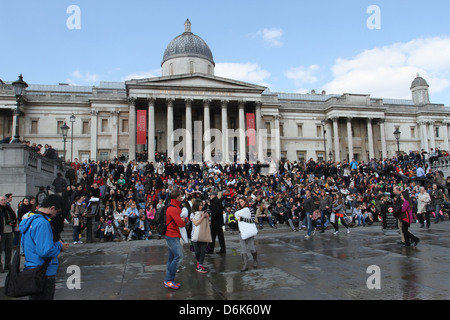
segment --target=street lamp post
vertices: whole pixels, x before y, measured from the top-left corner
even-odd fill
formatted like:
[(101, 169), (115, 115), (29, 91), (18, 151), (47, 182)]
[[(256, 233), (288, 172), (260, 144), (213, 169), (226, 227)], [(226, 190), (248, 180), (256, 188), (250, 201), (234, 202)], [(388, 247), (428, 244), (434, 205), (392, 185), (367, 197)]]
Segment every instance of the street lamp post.
[(76, 119), (76, 118), (72, 112), (71, 118), (70, 116), (71, 128), (72, 126), (71, 131), (71, 152), (70, 161), (73, 162), (73, 131), (74, 133), (73, 128), (74, 123)]
[(63, 158), (65, 164), (66, 158), (66, 140), (69, 128), (69, 125), (68, 127), (65, 121), (63, 125), (63, 126), (60, 127), (63, 138), (64, 147), (64, 151)]
[(15, 121), (15, 128), (14, 139), (10, 142), (13, 143), (20, 143), (19, 127), (20, 105), (24, 92), (28, 85), (27, 83), (23, 81), (23, 77), (21, 73), (18, 80), (12, 83), (13, 86), (15, 90), (16, 102), (17, 104), (16, 109), (14, 113)]
[(401, 132), (400, 133), (399, 128), (396, 128), (396, 129), (393, 134), (394, 134), (395, 138), (397, 142), (397, 156), (401, 155), (400, 154), (400, 149), (399, 144)]

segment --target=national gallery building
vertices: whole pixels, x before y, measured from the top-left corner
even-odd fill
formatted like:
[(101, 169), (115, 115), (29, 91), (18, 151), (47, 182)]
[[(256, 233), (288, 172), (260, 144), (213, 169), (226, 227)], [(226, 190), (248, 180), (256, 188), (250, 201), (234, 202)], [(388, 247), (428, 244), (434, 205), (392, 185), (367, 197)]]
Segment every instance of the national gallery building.
[[(271, 92), (267, 87), (215, 76), (215, 64), (212, 53), (205, 41), (191, 31), (191, 24), (187, 19), (184, 32), (172, 40), (165, 49), (162, 61), (162, 76), (123, 82), (100, 82), (99, 86), (41, 85), (29, 84), (20, 106), (20, 116), (15, 117), (16, 99), (11, 81), (0, 84), (0, 139), (14, 136), (16, 122), (18, 118), (20, 139), (43, 145), (50, 144), (62, 157), (64, 152), (61, 128), (65, 122), (70, 128), (66, 141), (66, 159), (93, 160), (105, 160), (123, 156), (131, 161), (144, 153), (150, 162), (155, 160), (155, 153), (167, 154), (174, 161), (211, 161), (223, 163), (248, 160), (252, 162), (284, 159), (292, 161), (312, 158), (316, 159), (342, 161), (354, 158), (358, 161), (393, 157), (398, 149), (403, 152), (437, 147), (443, 150), (450, 150), (448, 137), (450, 118), (450, 109), (441, 104), (432, 104), (429, 100), (429, 87), (426, 81), (418, 75), (410, 84), (411, 100), (404, 100), (372, 97), (368, 94), (329, 94), (325, 92), (304, 94)], [(394, 134), (396, 130), (401, 132), (398, 141)]]

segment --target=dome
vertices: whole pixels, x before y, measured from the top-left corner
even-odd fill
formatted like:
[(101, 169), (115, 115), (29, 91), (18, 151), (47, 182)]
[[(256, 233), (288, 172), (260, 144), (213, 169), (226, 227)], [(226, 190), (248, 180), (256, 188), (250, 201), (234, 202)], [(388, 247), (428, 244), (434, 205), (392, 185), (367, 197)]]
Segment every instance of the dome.
[(206, 59), (215, 65), (212, 53), (209, 47), (204, 40), (200, 37), (196, 35), (191, 32), (191, 24), (188, 19), (185, 24), (185, 32), (172, 40), (168, 45), (164, 53), (162, 64), (169, 60), (174, 58), (185, 57), (194, 57)]
[(417, 76), (412, 83), (411, 88), (412, 89), (416, 87), (422, 86), (429, 87), (429, 86), (426, 81), (426, 80), (419, 76), (421, 75), (417, 74)]

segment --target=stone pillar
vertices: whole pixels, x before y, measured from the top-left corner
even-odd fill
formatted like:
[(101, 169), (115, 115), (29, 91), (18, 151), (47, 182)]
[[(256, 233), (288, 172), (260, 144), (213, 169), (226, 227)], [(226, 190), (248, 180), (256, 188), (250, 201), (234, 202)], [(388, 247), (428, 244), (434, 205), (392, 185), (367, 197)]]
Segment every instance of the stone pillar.
[(244, 162), (246, 158), (246, 139), (245, 118), (245, 112), (244, 110), (245, 102), (241, 100), (241, 101), (238, 102), (239, 110), (239, 143), (240, 163), (244, 163)]
[(262, 164), (264, 161), (264, 152), (263, 141), (264, 135), (263, 137), (262, 117), (261, 110), (262, 106), (262, 102), (260, 101), (255, 102), (256, 108), (255, 112), (256, 124), (256, 128), (257, 148), (257, 158)]
[(279, 121), (280, 117), (279, 115), (275, 115), (274, 118), (274, 125), (275, 145), (275, 159), (274, 159), (277, 163), (281, 158), (281, 147), (280, 134), (280, 130)]
[(184, 151), (184, 160), (185, 164), (192, 162), (193, 156), (193, 146), (192, 125), (192, 104), (193, 100), (191, 99), (185, 99), (186, 111), (186, 117), (185, 115), (186, 122), (186, 135), (184, 138), (186, 141), (186, 145), (185, 143), (186, 148)]
[(119, 112), (120, 111), (115, 110), (111, 111), (111, 132), (112, 136), (111, 143), (111, 153), (110, 158), (113, 158), (118, 157), (118, 138), (119, 130), (118, 118)]
[(207, 161), (211, 161), (211, 142), (210, 121), (210, 106), (211, 100), (209, 99), (205, 99), (204, 101), (203, 99), (204, 109), (204, 161), (209, 162)]
[(173, 153), (174, 149), (173, 136), (174, 127), (173, 120), (173, 106), (174, 100), (173, 98), (169, 98), (168, 100), (167, 98), (167, 156), (171, 158), (172, 162), (175, 161), (174, 158)]
[(222, 141), (222, 164), (226, 164), (229, 160), (228, 136), (228, 125), (227, 110), (228, 100), (222, 100), (221, 103), (221, 119)]
[(436, 147), (435, 138), (434, 121), (430, 121), (428, 122), (429, 126), (430, 142), (430, 148), (433, 148), (433, 151)]
[(448, 128), (448, 123), (450, 123), (446, 120), (444, 120), (443, 123), (442, 127), (443, 133), (444, 144), (443, 147), (446, 151), (449, 151), (450, 147), (449, 143)]
[(155, 141), (155, 100), (153, 97), (149, 97), (148, 100), (148, 161), (151, 162), (155, 162), (155, 154), (156, 150)]
[(375, 158), (374, 151), (373, 131), (372, 126), (372, 118), (367, 118), (367, 123), (368, 139), (369, 155), (369, 159), (367, 160), (371, 161), (370, 160)]
[(137, 125), (136, 120), (137, 122), (136, 109), (136, 98), (132, 97), (131, 96), (128, 100), (129, 106), (129, 160), (135, 160), (136, 158), (136, 131)]
[(421, 127), (422, 131), (423, 143), (422, 148), (427, 152), (429, 152), (428, 138), (427, 131), (427, 122), (425, 121), (421, 121)]
[(353, 143), (352, 128), (351, 123), (352, 117), (348, 117), (346, 118), (347, 124), (347, 138), (348, 142), (349, 162), (351, 162), (354, 157), (353, 150)]
[(386, 143), (385, 124), (385, 119), (381, 119), (379, 120), (380, 128), (380, 135), (382, 150), (382, 159), (386, 158), (387, 156), (387, 147)]
[(97, 143), (98, 123), (98, 110), (92, 110), (91, 113), (91, 141), (91, 151), (90, 160), (97, 160)]
[(329, 154), (333, 150), (332, 131), (332, 125), (327, 118), (325, 127), (326, 133), (326, 148), (327, 154), (325, 155), (325, 159), (330, 160), (328, 153)]
[(339, 118), (337, 117), (333, 117), (332, 119), (333, 123), (333, 127), (334, 143), (334, 162), (341, 161), (340, 156), (340, 148), (339, 139), (338, 122)]

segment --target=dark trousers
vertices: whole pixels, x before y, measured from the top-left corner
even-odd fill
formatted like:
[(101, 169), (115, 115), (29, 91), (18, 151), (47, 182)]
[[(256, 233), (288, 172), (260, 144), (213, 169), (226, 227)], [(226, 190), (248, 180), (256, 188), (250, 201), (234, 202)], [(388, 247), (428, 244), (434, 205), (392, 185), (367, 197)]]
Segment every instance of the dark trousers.
[(212, 241), (210, 253), (212, 253), (214, 252), (215, 242), (216, 237), (218, 237), (219, 242), (221, 250), (219, 251), (224, 252), (226, 251), (225, 242), (222, 226), (218, 227), (211, 227), (211, 231)]
[(48, 276), (45, 284), (43, 292), (39, 294), (30, 296), (29, 299), (32, 300), (53, 300), (54, 298), (56, 280), (56, 276)]
[[(424, 226), (424, 222), (426, 221), (426, 226), (429, 227), (430, 227), (430, 213), (426, 212), (425, 213), (419, 214), (417, 214), (418, 219), (421, 225)], [(425, 220), (424, 218), (425, 215)]]
[(203, 265), (204, 260), (206, 252), (207, 243), (203, 242), (195, 242), (193, 241), (192, 243), (194, 247), (195, 255), (197, 262), (201, 265)]
[(405, 222), (403, 222), (401, 227), (405, 238), (405, 243), (406, 245), (410, 245), (412, 240), (412, 242), (417, 242), (418, 240), (418, 238), (411, 233), (408, 229), (409, 229), (409, 224)]

